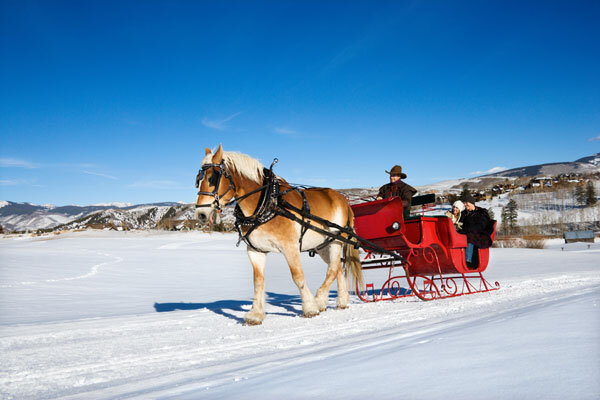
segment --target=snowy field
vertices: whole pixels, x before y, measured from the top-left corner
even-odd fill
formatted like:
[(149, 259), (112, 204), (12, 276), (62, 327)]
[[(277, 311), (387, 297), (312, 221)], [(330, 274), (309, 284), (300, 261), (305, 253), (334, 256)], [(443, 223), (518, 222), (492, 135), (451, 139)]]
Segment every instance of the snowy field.
[[(348, 310), (336, 310), (333, 293), (327, 311), (312, 319), (302, 318), (298, 292), (281, 255), (267, 256), (267, 316), (262, 326), (246, 326), (241, 322), (252, 300), (252, 272), (243, 246), (235, 248), (236, 235), (228, 234), (92, 231), (45, 237), (4, 237), (0, 241), (0, 399), (94, 398), (185, 399), (449, 399), (596, 399), (600, 397), (600, 245), (549, 243), (548, 249), (491, 249), (491, 261), (485, 277), (502, 285), (499, 291), (432, 302), (409, 299), (367, 304), (355, 298)], [(325, 264), (317, 258), (302, 255), (309, 285), (315, 291), (324, 277)]]

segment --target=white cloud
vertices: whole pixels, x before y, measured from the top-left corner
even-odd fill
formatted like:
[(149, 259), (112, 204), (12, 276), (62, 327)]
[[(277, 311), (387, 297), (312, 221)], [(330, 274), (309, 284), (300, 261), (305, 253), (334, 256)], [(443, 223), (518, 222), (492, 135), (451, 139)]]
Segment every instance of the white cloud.
[(67, 168), (71, 169), (74, 168), (94, 168), (98, 166), (91, 163), (67, 163), (63, 162), (46, 164), (48, 163), (39, 163), (31, 162), (26, 160), (11, 158), (0, 158), (0, 167), (27, 168), (25, 169), (48, 168)]
[(13, 179), (3, 179), (1, 180), (0, 181), (0, 186), (21, 186), (19, 185), (38, 187), (45, 187), (43, 186), (35, 183), (35, 180)]
[(227, 123), (242, 113), (238, 112), (231, 115), (224, 119), (220, 120), (210, 120), (206, 117), (202, 119), (202, 124), (207, 127), (212, 129), (219, 130), (224, 130), (228, 128)]
[(476, 171), (469, 174), (471, 175), (484, 175), (498, 173), (506, 170), (509, 168), (503, 167), (494, 167), (486, 171)]
[(39, 167), (35, 164), (28, 161), (24, 160), (9, 158), (0, 158), (0, 167), (10, 167), (25, 168), (30, 169), (37, 168)]
[(87, 171), (84, 170), (83, 173), (87, 174), (101, 177), (114, 180), (118, 180), (118, 178), (110, 175), (99, 173), (98, 173)]
[(591, 138), (588, 140), (592, 142), (595, 141), (600, 141), (600, 136), (596, 136), (598, 137)]
[(87, 163), (58, 163), (56, 164), (50, 164), (46, 165), (49, 167), (62, 168), (68, 168), (72, 169), (77, 168), (84, 168), (88, 169), (91, 168), (95, 168), (99, 167), (95, 164)]
[(278, 134), (285, 135), (293, 135), (297, 134), (297, 132), (291, 129), (282, 127), (276, 127), (275, 129), (274, 127), (274, 132)]

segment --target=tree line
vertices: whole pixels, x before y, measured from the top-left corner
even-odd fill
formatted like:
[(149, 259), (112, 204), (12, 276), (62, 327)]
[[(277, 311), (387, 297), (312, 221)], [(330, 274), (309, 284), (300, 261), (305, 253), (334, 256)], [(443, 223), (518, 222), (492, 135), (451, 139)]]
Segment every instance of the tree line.
[[(512, 197), (507, 204), (502, 207), (501, 216), (502, 222), (498, 230), (500, 234), (507, 236), (519, 234), (521, 230), (518, 224), (518, 204)], [(576, 201), (580, 206), (587, 207), (595, 206), (598, 202), (597, 195), (593, 182), (589, 180), (586, 185), (578, 185), (574, 190), (573, 195)], [(465, 198), (470, 192), (468, 185), (464, 185), (460, 194), (449, 196), (450, 204), (457, 200)], [(491, 209), (487, 209), (491, 219), (496, 219)]]
[(579, 185), (575, 188), (574, 192), (574, 196), (578, 204), (585, 207), (594, 206), (597, 202), (597, 198), (596, 193), (593, 182), (590, 179), (585, 186), (585, 190), (583, 185)]

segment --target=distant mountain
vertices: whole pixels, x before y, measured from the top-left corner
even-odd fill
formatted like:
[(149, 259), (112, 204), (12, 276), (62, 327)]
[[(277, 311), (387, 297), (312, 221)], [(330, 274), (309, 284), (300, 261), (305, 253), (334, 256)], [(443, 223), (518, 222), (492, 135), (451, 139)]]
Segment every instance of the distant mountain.
[(416, 188), (421, 192), (434, 192), (439, 193), (447, 191), (458, 191), (462, 189), (463, 185), (468, 184), (470, 188), (474, 188), (479, 189), (488, 188), (507, 179), (528, 178), (532, 178), (544, 176), (557, 176), (563, 174), (589, 174), (600, 173), (600, 152), (590, 156), (582, 158), (572, 162), (559, 162), (549, 163), (520, 167), (489, 174), (474, 177), (443, 181), (434, 184), (419, 186)]
[(600, 166), (600, 153), (599, 153), (594, 154), (594, 155), (582, 158), (575, 161), (577, 163), (586, 163), (591, 164), (596, 166)]
[(487, 177), (534, 177), (542, 175), (554, 176), (562, 174), (571, 174), (575, 173), (584, 174), (600, 172), (600, 153), (595, 154), (572, 162), (566, 162), (550, 163), (534, 165), (510, 169), (492, 174), (483, 175)]
[(194, 218), (195, 206), (191, 204), (163, 203), (132, 206), (121, 208), (112, 208), (92, 213), (60, 225), (53, 227), (56, 229), (63, 229), (67, 230), (93, 228), (105, 228), (131, 230), (144, 229), (164, 228), (169, 229), (175, 228), (183, 222)]
[[(19, 203), (8, 201), (2, 201), (0, 204), (0, 224), (5, 230), (12, 231), (21, 231), (54, 228), (58, 226), (67, 224), (72, 221), (83, 219), (98, 214), (106, 213), (110, 214), (109, 211), (116, 215), (122, 215), (126, 214), (137, 215), (141, 220), (145, 220), (141, 216), (144, 212), (143, 210), (150, 213), (152, 209), (156, 209), (155, 214), (159, 215), (163, 209), (166, 213), (170, 207), (184, 207), (184, 205), (172, 202), (157, 203), (141, 205), (116, 206), (112, 205), (98, 205), (84, 206), (70, 205), (57, 207), (53, 205), (37, 205), (29, 203)], [(136, 224), (132, 224), (132, 229), (136, 229)]]

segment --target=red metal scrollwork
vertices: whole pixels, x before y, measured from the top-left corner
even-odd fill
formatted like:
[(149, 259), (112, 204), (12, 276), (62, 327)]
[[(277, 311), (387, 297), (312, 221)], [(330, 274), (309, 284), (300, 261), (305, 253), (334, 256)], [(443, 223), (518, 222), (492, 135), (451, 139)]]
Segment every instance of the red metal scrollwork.
[[(363, 260), (363, 272), (378, 269), (388, 269), (387, 277), (381, 286), (372, 283), (367, 283), (365, 289), (361, 290), (357, 285), (356, 292), (361, 300), (367, 302), (385, 301), (414, 296), (426, 301), (460, 296), (470, 294), (487, 292), (499, 289), (500, 285), (497, 281), (492, 285), (484, 278), (480, 272), (474, 272), (469, 274), (459, 273), (444, 275), (440, 266), (439, 259), (433, 248), (429, 246), (423, 248), (411, 249), (407, 257), (408, 264), (403, 265), (391, 259), (383, 257), (368, 251)], [(436, 267), (437, 273), (431, 274), (410, 274), (410, 260), (418, 259), (421, 263), (423, 260)], [(403, 273), (397, 274), (400, 267)]]

